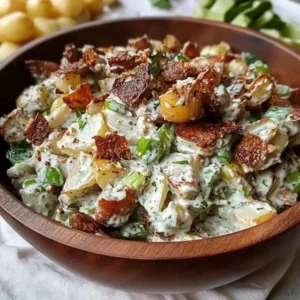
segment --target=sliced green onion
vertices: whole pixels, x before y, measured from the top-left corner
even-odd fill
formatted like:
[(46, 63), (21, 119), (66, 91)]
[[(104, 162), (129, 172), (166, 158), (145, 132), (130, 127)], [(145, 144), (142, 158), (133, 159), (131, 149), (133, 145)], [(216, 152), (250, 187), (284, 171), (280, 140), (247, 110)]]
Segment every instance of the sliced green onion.
[(64, 182), (64, 178), (61, 172), (58, 168), (52, 167), (43, 167), (40, 169), (39, 176), (40, 182), (44, 184), (56, 186), (63, 186)]
[(249, 68), (250, 70), (254, 70), (256, 76), (257, 76), (262, 73), (265, 74), (270, 74), (270, 70), (268, 66), (268, 65), (265, 64), (261, 61), (256, 61), (256, 62), (250, 65)]
[(247, 184), (243, 187), (243, 192), (245, 197), (247, 197), (251, 194), (252, 190), (252, 189), (251, 185)]
[(121, 114), (125, 114), (126, 110), (125, 105), (122, 104), (112, 99), (106, 99), (104, 104), (105, 108), (106, 108), (110, 110)]
[(142, 158), (146, 153), (151, 151), (153, 147), (152, 146), (152, 140), (144, 137), (143, 137), (138, 141), (137, 150), (136, 148), (136, 153), (139, 158)]
[(256, 54), (248, 52), (242, 52), (242, 59), (246, 62), (248, 66), (256, 62), (257, 61), (261, 61), (261, 60)]
[(50, 111), (48, 110), (44, 111), (42, 114), (45, 118), (45, 116), (49, 116), (50, 115)]
[(173, 143), (175, 139), (175, 131), (174, 126), (168, 123), (164, 123), (159, 130), (160, 149), (159, 154), (160, 152), (160, 156), (159, 159), (162, 159), (170, 154), (171, 148)]
[(276, 88), (277, 90), (278, 95), (283, 99), (288, 99), (290, 96), (290, 87), (286, 85), (277, 84)]
[(126, 185), (130, 188), (136, 190), (138, 190), (144, 186), (146, 182), (146, 178), (144, 176), (137, 172), (131, 172), (125, 176), (123, 180), (124, 184)]
[(25, 188), (29, 186), (37, 183), (37, 182), (34, 178), (30, 178), (30, 179), (23, 180), (25, 181), (23, 182), (22, 187)]
[(300, 172), (294, 169), (290, 170), (289, 169), (287, 176), (285, 180), (289, 187), (291, 187), (292, 191), (295, 193), (300, 194)]
[(6, 153), (6, 157), (12, 164), (16, 164), (21, 162), (32, 157), (33, 152), (32, 151), (30, 148), (12, 148)]
[(221, 164), (222, 163), (230, 163), (232, 159), (231, 154), (231, 152), (229, 150), (224, 149), (220, 150), (217, 154), (217, 157)]
[(190, 163), (186, 160), (181, 160), (183, 161), (176, 161), (172, 163), (174, 164), (178, 164), (183, 165), (188, 164)]
[(155, 7), (157, 7), (163, 9), (170, 9), (172, 7), (171, 4), (170, 0), (150, 0), (151, 5)]
[(156, 78), (157, 78), (160, 73), (161, 73), (162, 69), (160, 61), (161, 57), (162, 58), (161, 54), (156, 54), (151, 57), (152, 63), (151, 62), (151, 67), (150, 71), (153, 77)]

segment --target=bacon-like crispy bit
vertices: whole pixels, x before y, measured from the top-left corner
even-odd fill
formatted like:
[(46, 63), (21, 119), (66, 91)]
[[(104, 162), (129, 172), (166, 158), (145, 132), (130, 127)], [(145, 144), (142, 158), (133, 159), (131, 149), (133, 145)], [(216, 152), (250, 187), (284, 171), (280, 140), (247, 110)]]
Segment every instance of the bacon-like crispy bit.
[(63, 98), (63, 100), (70, 108), (74, 110), (78, 110), (85, 109), (87, 106), (94, 98), (93, 94), (91, 93), (91, 89), (89, 84), (87, 83), (83, 83), (79, 85), (78, 85), (75, 91), (72, 92), (68, 95)]
[(128, 41), (128, 45), (138, 50), (144, 50), (150, 48), (150, 42), (147, 35), (145, 35), (143, 36), (135, 39), (131, 39)]
[(43, 115), (39, 114), (33, 119), (32, 117), (29, 121), (24, 131), (24, 136), (25, 136), (36, 146), (40, 146), (44, 141), (47, 137), (49, 133), (49, 126), (48, 122)]
[(222, 84), (226, 86), (224, 87), (227, 87), (231, 85), (233, 81), (233, 78), (228, 75), (225, 75), (225, 74), (221, 76), (221, 80), (220, 78)]
[(220, 84), (222, 74), (216, 71), (212, 68), (208, 67), (206, 67), (199, 75), (197, 79), (201, 81), (203, 85), (203, 92), (206, 93), (214, 93), (214, 88)]
[(72, 63), (76, 62), (80, 60), (82, 56), (82, 53), (74, 44), (70, 43), (65, 46), (65, 49), (63, 55), (68, 61), (68, 62)]
[(94, 97), (93, 101), (95, 102), (93, 103), (103, 102), (108, 98), (109, 94), (104, 94), (106, 95), (98, 96)]
[(232, 122), (222, 123), (198, 122), (200, 123), (188, 123), (178, 124), (176, 127), (176, 134), (182, 138), (196, 143), (199, 147), (204, 148), (210, 148), (214, 143), (217, 139), (224, 138), (227, 134), (238, 133), (240, 130), (240, 126)]
[(290, 115), (290, 120), (294, 122), (299, 122), (300, 120), (300, 108), (297, 108), (293, 110)]
[(83, 61), (79, 61), (70, 64), (64, 67), (57, 72), (62, 73), (73, 73), (78, 74), (83, 77), (84, 76), (86, 75), (89, 69), (89, 66), (85, 63), (81, 62)]
[(97, 159), (103, 159), (116, 161), (120, 161), (121, 159), (128, 160), (133, 159), (133, 155), (130, 150), (126, 139), (124, 136), (121, 136), (116, 133), (109, 133), (102, 137), (100, 136), (96, 136), (94, 137), (97, 149), (95, 157)]
[(86, 63), (89, 66), (94, 66), (98, 61), (99, 57), (97, 53), (93, 48), (89, 48), (83, 53), (82, 62)]
[(57, 63), (53, 62), (44, 61), (40, 60), (29, 60), (24, 62), (26, 63), (28, 69), (29, 69), (33, 76), (39, 76), (45, 78), (51, 77), (50, 76), (51, 74), (55, 72), (59, 69), (59, 65)]
[(189, 41), (184, 44), (182, 50), (181, 48), (181, 53), (186, 56), (192, 59), (193, 58), (198, 57), (200, 54), (200, 48), (198, 44), (197, 43), (193, 43)]
[(113, 57), (108, 60), (109, 64), (112, 68), (111, 67), (111, 72), (119, 74), (123, 73), (122, 72), (130, 70), (137, 66), (141, 63), (141, 59), (139, 56), (135, 55), (133, 56), (129, 55), (127, 51), (119, 51), (117, 54), (117, 56)]
[(72, 228), (89, 233), (93, 233), (94, 234), (99, 233), (104, 236), (108, 236), (104, 231), (100, 229), (99, 225), (94, 219), (87, 215), (83, 213), (79, 212), (71, 212), (69, 216), (70, 226)]
[(99, 224), (110, 227), (117, 227), (121, 226), (126, 222), (128, 217), (133, 213), (138, 204), (138, 200), (135, 191), (130, 189), (126, 189), (126, 195), (124, 199), (118, 200), (108, 200), (102, 197), (97, 203), (95, 219)]
[(175, 82), (178, 80), (183, 80), (188, 78), (189, 77), (193, 77), (197, 76), (200, 72), (202, 70), (182, 61), (176, 62), (177, 61), (173, 61), (165, 64), (164, 64), (163, 68), (163, 72), (161, 73), (161, 77), (167, 82)]
[(292, 106), (291, 102), (289, 100), (280, 98), (279, 96), (275, 95), (274, 94), (268, 102), (269, 105), (272, 106), (276, 106), (285, 107)]
[(268, 148), (268, 143), (262, 140), (259, 136), (253, 134), (249, 134), (242, 138), (242, 139), (235, 147), (233, 156), (238, 163), (246, 165), (251, 168), (257, 168), (263, 163), (266, 158), (267, 154), (271, 151)]
[(143, 63), (138, 67), (137, 73), (133, 75), (127, 75), (120, 78), (116, 79), (113, 86), (112, 93), (118, 97), (123, 101), (130, 107), (134, 107), (138, 106), (141, 102), (141, 96), (148, 86), (150, 81), (150, 68), (149, 64)]
[(165, 82), (161, 76), (160, 76), (156, 79), (151, 80), (148, 86), (146, 92), (145, 90), (144, 96), (149, 99), (150, 98), (154, 95), (155, 95), (157, 99), (160, 95), (164, 94), (170, 89), (172, 85), (169, 83)]

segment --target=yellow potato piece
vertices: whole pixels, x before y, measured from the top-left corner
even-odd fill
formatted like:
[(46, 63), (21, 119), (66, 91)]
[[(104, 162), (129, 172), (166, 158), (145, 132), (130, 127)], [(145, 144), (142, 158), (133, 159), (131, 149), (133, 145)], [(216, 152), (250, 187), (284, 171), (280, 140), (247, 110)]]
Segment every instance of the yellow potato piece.
[(19, 11), (24, 12), (25, 10), (25, 1), (27, 0), (1, 0), (0, 3), (0, 16), (3, 16), (9, 14), (13, 12)]
[(75, 20), (69, 17), (60, 17), (56, 19), (59, 25), (60, 29), (65, 29), (70, 28), (76, 25), (77, 24)]
[(59, 90), (64, 93), (68, 93), (70, 92), (70, 88), (73, 90), (75, 90), (77, 86), (81, 83), (81, 78), (79, 74), (71, 73), (67, 73), (59, 75), (58, 75), (55, 81), (55, 87)]
[(271, 219), (277, 215), (275, 212), (271, 212), (267, 214), (259, 217), (253, 220), (254, 223), (258, 225), (259, 224), (263, 223)]
[(0, 45), (0, 60), (2, 60), (20, 48), (20, 45), (13, 43), (5, 42)]
[[(103, 8), (103, 1), (101, 0), (83, 0), (84, 4), (90, 11), (95, 13), (102, 12)], [(115, 3), (117, 1), (111, 1), (109, 2), (113, 2)], [(108, 4), (107, 2), (106, 4)], [(110, 3), (112, 4), (114, 3), (112, 3)]]
[(104, 105), (104, 101), (95, 102), (94, 101), (90, 102), (90, 105), (89, 103), (86, 109), (86, 112), (92, 115), (94, 115), (98, 113), (102, 113), (103, 111)]
[(27, 0), (26, 3), (26, 12), (27, 12), (29, 16), (34, 17), (53, 18), (57, 17), (60, 15), (59, 14), (54, 8), (51, 1), (49, 0)]
[(34, 18), (35, 33), (37, 37), (39, 37), (56, 32), (56, 31), (60, 30), (60, 27), (56, 19), (43, 18), (37, 17), (38, 18)]
[(77, 158), (73, 164), (65, 183), (63, 187), (63, 193), (70, 197), (74, 197), (80, 193), (84, 189), (91, 187), (96, 184), (96, 180), (94, 174), (92, 164), (93, 164), (93, 160), (92, 156), (81, 152), (80, 153)]
[(123, 174), (125, 173), (125, 171), (119, 163), (108, 160), (94, 160), (93, 163), (93, 169), (97, 184), (103, 189), (109, 184), (113, 183), (114, 180), (119, 177)]
[(91, 12), (86, 8), (84, 8), (80, 14), (76, 17), (75, 16), (75, 21), (79, 23), (82, 23), (87, 22), (91, 20)]
[(50, 113), (52, 113), (57, 109), (64, 104), (63, 97), (67, 95), (65, 94), (63, 94), (57, 98), (52, 104), (50, 109)]
[(29, 40), (33, 38), (35, 34), (35, 30), (33, 21), (28, 15), (22, 12), (15, 12), (7, 15), (0, 19), (0, 41), (3, 42), (21, 43)]
[(65, 104), (63, 104), (57, 108), (52, 112), (48, 118), (48, 120), (50, 131), (52, 131), (61, 126), (66, 120), (66, 119), (71, 112), (72, 114), (72, 110)]
[(63, 16), (71, 17), (75, 17), (79, 15), (83, 9), (84, 8), (84, 4), (82, 0), (51, 0), (52, 4), (57, 11)]

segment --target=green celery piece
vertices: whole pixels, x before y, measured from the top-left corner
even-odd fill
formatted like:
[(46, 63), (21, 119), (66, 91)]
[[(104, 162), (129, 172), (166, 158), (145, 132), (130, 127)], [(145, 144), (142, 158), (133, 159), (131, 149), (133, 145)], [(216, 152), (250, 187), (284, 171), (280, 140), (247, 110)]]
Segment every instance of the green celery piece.
[(291, 24), (286, 24), (285, 28), (281, 31), (282, 37), (291, 38), (289, 39), (295, 40), (300, 39), (300, 28), (299, 24), (293, 23), (289, 23)]
[(281, 40), (286, 43), (295, 48), (300, 49), (300, 39), (293, 39), (285, 37), (281, 37)]
[(212, 20), (220, 21), (224, 21), (226, 12), (236, 5), (234, 0), (216, 0), (214, 4), (212, 5), (210, 9), (206, 11), (205, 17)]
[(292, 109), (292, 107), (291, 107), (272, 106), (266, 111), (266, 112), (264, 116), (272, 120), (277, 123), (280, 123), (285, 120), (287, 116), (288, 116)]
[(174, 126), (168, 123), (164, 123), (159, 130), (160, 148), (160, 155), (159, 159), (162, 159), (170, 154), (171, 147), (175, 139), (175, 131)]
[(130, 188), (134, 190), (138, 190), (142, 188), (145, 184), (146, 183), (146, 179), (144, 176), (137, 172), (131, 172), (125, 176), (123, 180), (125, 184), (126, 185)]
[(63, 176), (61, 172), (58, 168), (52, 167), (47, 167), (42, 167), (39, 173), (39, 178), (41, 183), (48, 185), (59, 186), (57, 187), (63, 186), (64, 182), (64, 180)]
[(36, 180), (33, 178), (28, 179), (24, 180), (24, 181), (22, 185), (23, 188), (25, 188), (31, 185), (36, 184)]
[(30, 148), (22, 148), (18, 146), (12, 148), (6, 153), (6, 157), (13, 165), (23, 161), (32, 157), (32, 153), (33, 154)]
[(283, 99), (288, 99), (290, 95), (291, 91), (290, 92), (290, 87), (286, 85), (277, 84), (276, 87), (277, 92), (279, 96)]
[(216, 1), (217, 0), (201, 0), (198, 2), (202, 2), (203, 7), (207, 9), (211, 8), (214, 4)]
[(248, 2), (244, 2), (238, 5), (235, 5), (228, 10), (225, 14), (224, 18), (225, 22), (230, 22), (233, 20), (240, 14), (251, 7), (252, 7), (252, 1), (246, 1)]
[(190, 163), (186, 160), (182, 160), (180, 161), (176, 161), (172, 163), (175, 164), (180, 164), (183, 165), (188, 164)]
[(261, 16), (260, 15), (257, 19), (253, 20), (249, 26), (250, 27), (256, 29), (260, 29), (264, 27), (264, 25), (271, 21), (274, 15), (274, 12), (270, 10), (266, 10)]
[(291, 187), (293, 192), (299, 194), (300, 194), (300, 172), (294, 169), (291, 170), (290, 169), (285, 180), (289, 187)]
[(221, 164), (222, 163), (231, 163), (232, 157), (231, 158), (231, 153), (230, 151), (225, 149), (221, 149), (217, 154), (217, 157)]
[(252, 20), (258, 17), (264, 13), (266, 11), (272, 9), (272, 5), (271, 2), (267, 1), (263, 1), (259, 0), (261, 1), (254, 1), (252, 9), (251, 9), (244, 14)]
[(152, 142), (152, 140), (144, 137), (143, 137), (138, 141), (137, 150), (136, 148), (136, 153), (139, 158), (142, 158), (145, 154), (153, 149)]

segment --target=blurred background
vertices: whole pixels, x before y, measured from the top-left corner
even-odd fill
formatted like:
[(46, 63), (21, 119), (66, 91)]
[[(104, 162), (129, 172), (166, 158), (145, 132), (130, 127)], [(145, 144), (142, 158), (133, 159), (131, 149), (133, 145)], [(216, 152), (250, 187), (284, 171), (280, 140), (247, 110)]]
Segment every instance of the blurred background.
[(238, 26), (253, 28), (289, 44), (293, 47), (300, 49), (300, 1), (284, 0), (161, 0), (40, 0), (0, 0), (0, 61), (28, 42), (45, 35), (74, 26), (78, 24), (98, 19), (100, 20), (152, 15), (183, 15), (231, 23)]

